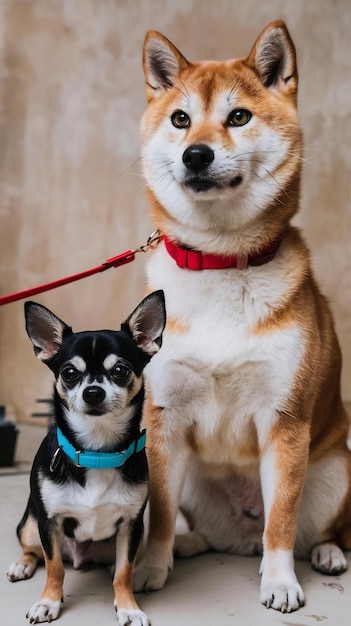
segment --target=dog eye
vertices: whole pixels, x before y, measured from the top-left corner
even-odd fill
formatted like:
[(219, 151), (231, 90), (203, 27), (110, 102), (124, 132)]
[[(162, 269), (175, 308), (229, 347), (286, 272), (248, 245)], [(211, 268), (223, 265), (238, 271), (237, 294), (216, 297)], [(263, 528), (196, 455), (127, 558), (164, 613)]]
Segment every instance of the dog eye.
[(246, 124), (251, 120), (252, 115), (249, 110), (243, 109), (234, 109), (229, 115), (227, 119), (227, 125), (230, 126), (235, 127), (242, 126)]
[(190, 118), (184, 111), (178, 110), (172, 114), (171, 119), (173, 125), (177, 128), (186, 128), (190, 126)]
[(131, 372), (130, 368), (125, 365), (122, 363), (117, 363), (111, 371), (110, 374), (112, 379), (117, 383), (125, 383), (128, 379), (130, 376)]
[(62, 380), (67, 384), (72, 385), (76, 384), (80, 379), (81, 375), (81, 374), (77, 369), (72, 366), (68, 366), (62, 370), (61, 375)]

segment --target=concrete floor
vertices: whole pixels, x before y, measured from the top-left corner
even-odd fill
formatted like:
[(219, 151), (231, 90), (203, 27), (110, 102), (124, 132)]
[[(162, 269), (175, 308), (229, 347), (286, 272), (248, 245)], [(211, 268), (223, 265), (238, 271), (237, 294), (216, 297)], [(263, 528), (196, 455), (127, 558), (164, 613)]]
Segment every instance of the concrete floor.
[[(271, 609), (267, 610), (259, 603), (259, 559), (218, 554), (209, 554), (177, 562), (164, 590), (147, 595), (138, 594), (137, 599), (141, 608), (148, 614), (153, 626), (234, 626), (259, 625), (310, 626), (322, 621), (327, 626), (351, 626), (351, 553), (349, 557), (350, 570), (339, 577), (324, 576), (313, 571), (308, 563), (296, 562), (296, 572), (305, 592), (306, 606), (291, 614), (282, 614)], [(0, 557), (2, 574), (0, 578), (0, 624), (7, 626), (20, 626), (27, 623), (25, 615), (30, 606), (38, 599), (44, 586), (45, 576), (44, 568), (40, 568), (32, 579), (16, 583), (9, 583), (6, 577), (7, 566), (20, 555), (15, 529), (24, 509), (28, 494), (28, 480), (29, 458), (43, 433), (43, 428), (21, 427), (17, 450), (15, 467), (2, 470), (0, 474)], [(97, 568), (86, 571), (75, 571), (67, 566), (65, 582), (65, 599), (59, 619), (59, 624), (72, 626), (77, 623), (87, 626), (108, 626), (116, 623), (111, 582), (108, 571), (104, 568)]]

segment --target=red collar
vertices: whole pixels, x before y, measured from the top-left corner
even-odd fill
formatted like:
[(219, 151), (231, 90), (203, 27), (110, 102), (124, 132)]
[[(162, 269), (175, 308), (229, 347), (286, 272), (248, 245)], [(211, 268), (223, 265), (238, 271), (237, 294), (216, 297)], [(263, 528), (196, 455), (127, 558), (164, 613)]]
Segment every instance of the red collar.
[(268, 245), (260, 249), (257, 254), (247, 255), (237, 255), (227, 256), (203, 253), (199, 251), (193, 250), (172, 241), (164, 235), (163, 240), (168, 253), (176, 262), (179, 267), (192, 270), (215, 269), (222, 269), (235, 268), (240, 270), (247, 269), (248, 265), (257, 266), (267, 263), (273, 259), (279, 247), (281, 240), (280, 238), (275, 239)]

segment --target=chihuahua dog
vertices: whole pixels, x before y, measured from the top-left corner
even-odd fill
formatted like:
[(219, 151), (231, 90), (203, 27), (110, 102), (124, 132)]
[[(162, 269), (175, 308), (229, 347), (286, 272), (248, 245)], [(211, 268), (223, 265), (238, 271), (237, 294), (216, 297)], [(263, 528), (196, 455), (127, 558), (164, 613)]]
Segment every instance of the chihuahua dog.
[(302, 135), (297, 114), (297, 70), (295, 48), (284, 22), (279, 20), (265, 27), (246, 58), (221, 61), (189, 62), (166, 37), (152, 30), (146, 36), (143, 55), (148, 105), (142, 120), (142, 159), (153, 218), (163, 240), (150, 255), (147, 272), (149, 290), (163, 289), (168, 313), (162, 348), (147, 368), (146, 379), (148, 392), (145, 405), (150, 479), (150, 529), (147, 548), (135, 572), (135, 589), (161, 589), (173, 564), (174, 527), (179, 504), (189, 522), (191, 532), (175, 543), (178, 555), (187, 556), (212, 549), (244, 554), (264, 553), (261, 566), (261, 603), (283, 612), (297, 610), (304, 602), (304, 595), (294, 571), (294, 556), (311, 559), (314, 568), (328, 574), (341, 574), (348, 565), (342, 550), (351, 549), (351, 454), (347, 447), (348, 419), (340, 394), (341, 355), (330, 310), (314, 279), (308, 248), (299, 230), (290, 223), (299, 208), (302, 155)]
[(47, 576), (46, 584), (40, 600), (27, 613), (30, 623), (49, 622), (58, 617), (63, 596), (64, 560), (70, 560), (76, 569), (86, 562), (115, 563), (114, 585), (114, 604), (119, 625), (148, 626), (148, 618), (136, 605), (131, 586), (133, 566), (143, 532), (143, 515), (148, 495), (148, 470), (145, 449), (145, 431), (140, 431), (144, 395), (143, 372), (145, 366), (160, 348), (165, 321), (164, 293), (158, 290), (144, 299), (122, 325), (120, 331), (105, 330), (74, 333), (71, 328), (44, 306), (29, 301), (25, 305), (26, 329), (38, 358), (50, 368), (55, 377), (53, 404), (55, 424), (42, 443), (34, 460), (30, 481), (31, 490), (27, 507), (17, 531), (24, 553), (21, 559), (9, 566), (8, 577), (11, 582), (29, 578), (34, 572), (40, 559), (44, 559)]

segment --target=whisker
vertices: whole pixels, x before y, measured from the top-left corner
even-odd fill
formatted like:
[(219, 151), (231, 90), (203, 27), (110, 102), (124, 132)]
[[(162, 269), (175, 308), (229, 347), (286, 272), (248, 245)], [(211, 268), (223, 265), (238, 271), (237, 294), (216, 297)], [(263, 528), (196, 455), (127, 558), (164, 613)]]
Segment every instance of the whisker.
[[(244, 171), (248, 172), (257, 177), (260, 181), (269, 186), (271, 184), (261, 176), (254, 170), (250, 168), (243, 168)], [(288, 198), (290, 198), (288, 194), (271, 173), (270, 171), (265, 168), (264, 169), (266, 172), (272, 179), (275, 183), (280, 191), (285, 193), (287, 197)], [(277, 198), (276, 197), (276, 201), (283, 205), (284, 203), (283, 201)]]
[[(228, 159), (237, 160), (247, 155), (249, 156), (253, 154), (262, 155), (272, 155), (276, 154), (279, 150), (260, 150), (258, 151), (254, 150), (256, 151), (251, 151), (243, 152), (237, 155), (230, 155), (227, 157)], [(298, 157), (298, 160), (305, 163), (309, 163), (310, 161), (311, 160), (304, 157), (299, 154), (299, 150), (289, 150), (287, 153), (288, 155)], [(256, 160), (259, 162), (258, 157)]]
[(121, 171), (118, 175), (118, 179), (127, 173), (130, 173), (130, 170), (142, 161), (142, 157), (139, 157), (130, 164), (126, 169)]
[(175, 183), (175, 181), (171, 170), (167, 169), (158, 177), (158, 182), (161, 183), (165, 183), (165, 180), (166, 182), (168, 177), (169, 179), (169, 183)]

